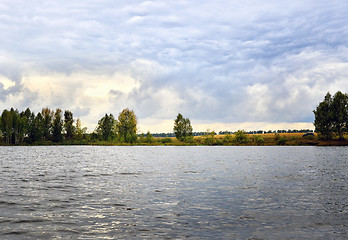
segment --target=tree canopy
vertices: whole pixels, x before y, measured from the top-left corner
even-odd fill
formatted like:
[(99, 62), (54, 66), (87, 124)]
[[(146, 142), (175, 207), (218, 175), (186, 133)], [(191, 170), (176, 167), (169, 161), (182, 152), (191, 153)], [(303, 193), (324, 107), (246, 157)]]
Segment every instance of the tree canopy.
[(339, 91), (332, 97), (330, 93), (327, 93), (323, 101), (319, 103), (319, 104), (314, 111), (315, 118), (314, 123), (315, 129), (321, 139), (332, 139), (333, 134), (337, 134), (340, 140), (344, 140), (343, 134), (347, 129), (348, 123), (348, 95)]
[(174, 126), (173, 130), (175, 135), (178, 140), (183, 141), (189, 137), (193, 136), (192, 135), (193, 128), (192, 128), (190, 120), (188, 118), (184, 118), (182, 114), (178, 113), (177, 117), (174, 122)]
[(110, 141), (114, 139), (115, 137), (115, 125), (116, 121), (113, 115), (111, 114), (105, 114), (105, 116), (103, 117), (98, 121), (97, 132), (102, 139), (102, 140), (106, 141)]
[(128, 110), (130, 109), (126, 108), (119, 114), (117, 123), (116, 124), (116, 130), (118, 135), (120, 139), (120, 141), (124, 141), (130, 143), (136, 142), (137, 140), (137, 119), (135, 114), (133, 110)]

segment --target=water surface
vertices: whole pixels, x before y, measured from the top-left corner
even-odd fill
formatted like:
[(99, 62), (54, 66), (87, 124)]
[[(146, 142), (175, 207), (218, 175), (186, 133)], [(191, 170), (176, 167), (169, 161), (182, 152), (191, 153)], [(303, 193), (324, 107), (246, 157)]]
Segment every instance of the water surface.
[(341, 239), (348, 238), (348, 169), (347, 164), (348, 148), (344, 147), (135, 147), (53, 146), (51, 147), (0, 147), (0, 239), (187, 239)]

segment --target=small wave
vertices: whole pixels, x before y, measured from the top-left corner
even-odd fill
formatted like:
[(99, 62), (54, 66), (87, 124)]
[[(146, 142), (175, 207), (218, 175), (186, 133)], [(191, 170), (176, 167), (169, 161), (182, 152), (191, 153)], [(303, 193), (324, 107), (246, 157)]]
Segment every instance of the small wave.
[(91, 174), (85, 174), (81, 177), (96, 177), (99, 175)]
[(191, 171), (184, 171), (185, 174), (200, 174), (204, 172), (199, 171), (195, 171), (189, 170)]
[(123, 204), (119, 204), (115, 203), (116, 204), (112, 204), (112, 206), (121, 207), (125, 207), (127, 205)]
[(80, 232), (76, 230), (72, 229), (60, 229), (57, 231), (67, 233), (79, 234)]
[(112, 176), (112, 175), (107, 173), (104, 173), (100, 174), (100, 176)]
[(20, 235), (30, 233), (27, 231), (13, 231), (9, 232), (3, 233), (3, 235)]
[(12, 223), (33, 223), (44, 222), (48, 220), (40, 219), (22, 219), (18, 220), (13, 220)]
[(128, 172), (119, 173), (122, 175), (136, 175), (134, 176), (141, 174), (139, 173)]
[(0, 205), (18, 205), (18, 203), (13, 202), (9, 202), (1, 200), (0, 201)]

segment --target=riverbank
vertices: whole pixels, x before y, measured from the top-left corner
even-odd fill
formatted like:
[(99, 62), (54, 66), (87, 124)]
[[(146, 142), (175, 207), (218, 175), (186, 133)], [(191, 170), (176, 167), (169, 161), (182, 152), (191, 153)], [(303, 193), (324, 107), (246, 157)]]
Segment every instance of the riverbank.
[[(173, 137), (154, 137), (149, 140), (147, 139), (140, 139), (135, 143), (128, 143), (113, 141), (100, 141), (95, 139), (65, 140), (59, 143), (51, 141), (39, 141), (31, 144), (27, 143), (18, 144), (21, 146), (40, 146), (63, 145), (81, 145), (104, 146), (275, 146), (279, 145), (286, 146), (348, 146), (348, 140), (344, 140), (342, 141), (337, 139), (327, 140), (320, 140), (316, 135), (312, 136), (311, 135), (303, 137), (303, 133), (282, 133), (278, 134), (269, 133), (265, 134), (243, 134), (242, 136), (228, 135), (214, 135), (196, 136), (185, 141), (180, 141)], [(0, 142), (0, 146), (12, 146), (4, 142)]]

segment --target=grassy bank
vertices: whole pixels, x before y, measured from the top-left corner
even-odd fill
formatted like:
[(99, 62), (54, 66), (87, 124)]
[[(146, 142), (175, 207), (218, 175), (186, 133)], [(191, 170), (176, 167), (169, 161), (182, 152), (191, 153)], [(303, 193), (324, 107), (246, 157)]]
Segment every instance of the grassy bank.
[[(341, 141), (337, 139), (327, 140), (320, 140), (316, 135), (303, 137), (303, 133), (282, 133), (278, 134), (270, 133), (265, 134), (246, 134), (238, 135), (234, 134), (228, 135), (220, 135), (196, 136), (185, 141), (184, 142), (180, 141), (173, 137), (169, 138), (154, 137), (149, 141), (140, 140), (136, 143), (133, 144), (121, 142), (92, 140), (85, 139), (79, 140), (65, 140), (62, 142), (58, 143), (51, 141), (39, 141), (32, 144), (24, 143), (18, 145), (25, 146), (39, 146), (62, 145), (79, 145), (112, 146), (274, 146), (278, 145), (285, 146), (348, 146), (348, 140)], [(10, 146), (1, 140), (0, 145), (5, 146)], [(347, 140), (348, 135), (344, 136)]]

